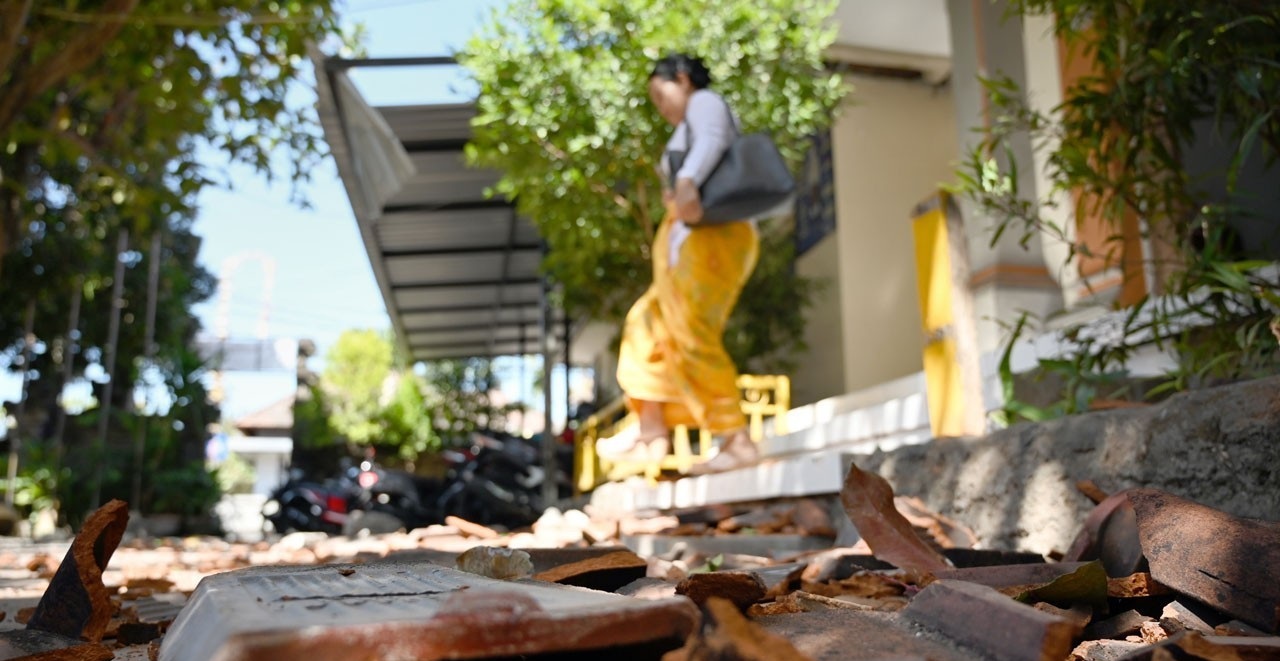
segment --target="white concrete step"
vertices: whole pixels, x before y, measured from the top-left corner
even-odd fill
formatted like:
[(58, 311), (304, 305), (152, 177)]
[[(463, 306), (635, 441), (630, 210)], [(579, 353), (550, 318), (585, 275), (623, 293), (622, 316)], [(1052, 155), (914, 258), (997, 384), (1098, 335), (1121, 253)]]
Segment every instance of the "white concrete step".
[(925, 442), (931, 437), (923, 374), (917, 374), (864, 391), (852, 393), (794, 410), (787, 415), (787, 434), (767, 434), (760, 444), (761, 454), (766, 457), (780, 457), (875, 441), (897, 445)]
[(842, 486), (849, 457), (889, 450), (907, 444), (898, 439), (882, 439), (841, 445), (787, 456), (767, 458), (754, 466), (722, 473), (651, 483), (640, 477), (602, 485), (592, 492), (590, 502), (593, 507), (610, 512), (628, 512), (677, 509), (738, 502), (750, 502), (776, 498), (809, 496), (838, 493)]
[(845, 472), (845, 456), (887, 451), (900, 446), (927, 442), (931, 439), (922, 375), (915, 375), (867, 391), (853, 393), (795, 410), (788, 417), (789, 433), (764, 438), (760, 445), (763, 461), (755, 466), (719, 474), (685, 478), (652, 484), (639, 477), (626, 481), (601, 485), (592, 493), (591, 506), (611, 511), (665, 510), (718, 504), (836, 493), (841, 489)]

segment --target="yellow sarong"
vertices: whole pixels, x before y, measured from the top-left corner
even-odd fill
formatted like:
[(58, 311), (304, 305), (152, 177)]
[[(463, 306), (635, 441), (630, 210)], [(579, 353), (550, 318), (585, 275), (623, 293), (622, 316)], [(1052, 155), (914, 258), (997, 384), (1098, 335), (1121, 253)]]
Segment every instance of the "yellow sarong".
[(666, 426), (687, 425), (715, 434), (742, 428), (747, 423), (740, 407), (740, 394), (736, 384), (738, 373), (722, 342), (726, 322), (758, 258), (758, 236), (752, 222), (734, 222), (694, 228), (681, 244), (673, 267), (668, 253), (674, 218), (669, 211), (657, 232), (652, 250), (653, 283), (629, 311), (624, 326), (616, 377), (633, 411), (639, 401), (661, 402)]

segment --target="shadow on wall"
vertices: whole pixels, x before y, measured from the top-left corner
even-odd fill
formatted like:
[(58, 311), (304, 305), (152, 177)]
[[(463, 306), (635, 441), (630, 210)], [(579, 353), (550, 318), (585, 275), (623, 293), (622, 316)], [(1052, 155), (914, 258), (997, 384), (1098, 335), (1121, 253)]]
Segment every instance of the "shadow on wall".
[(1237, 516), (1274, 519), (1280, 511), (1280, 491), (1274, 487), (1280, 476), (1280, 376), (1178, 395), (1149, 407), (1094, 412), (1039, 424), (1025, 423), (979, 438), (938, 439), (932, 443), (854, 457), (861, 468), (883, 474), (899, 495), (919, 497), (934, 509), (972, 527), (984, 547), (1048, 553), (1066, 552), (1093, 504), (1074, 487), (1079, 480), (1091, 480), (1108, 493), (1139, 486), (1160, 489)]

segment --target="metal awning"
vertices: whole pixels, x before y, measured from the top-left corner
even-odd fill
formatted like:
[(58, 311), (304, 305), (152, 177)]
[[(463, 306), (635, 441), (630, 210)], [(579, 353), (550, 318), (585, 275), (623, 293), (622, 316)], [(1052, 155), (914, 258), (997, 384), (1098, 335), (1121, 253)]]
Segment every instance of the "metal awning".
[[(473, 103), (378, 107), (369, 106), (347, 75), (351, 67), (443, 65), (453, 63), (451, 58), (400, 58), (345, 60), (315, 56), (319, 113), (324, 132), (336, 161), (397, 337), (415, 360), (542, 353), (545, 297), (540, 269), (544, 246), (531, 221), (518, 215), (508, 201), (486, 197), (485, 190), (499, 179), (496, 172), (466, 167), (463, 150), (471, 135), (470, 120), (476, 113)], [(548, 348), (557, 355), (565, 345), (563, 316), (550, 310)]]

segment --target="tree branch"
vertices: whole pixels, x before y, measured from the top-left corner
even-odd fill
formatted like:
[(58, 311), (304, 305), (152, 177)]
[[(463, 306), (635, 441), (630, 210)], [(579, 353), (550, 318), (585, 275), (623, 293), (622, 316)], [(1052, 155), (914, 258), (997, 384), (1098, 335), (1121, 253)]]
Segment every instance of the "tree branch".
[(0, 0), (0, 72), (9, 72), (18, 52), (18, 41), (27, 23), (34, 0)]
[[(24, 108), (43, 92), (65, 81), (69, 76), (86, 68), (101, 56), (107, 46), (124, 26), (123, 22), (107, 20), (74, 32), (69, 43), (53, 55), (16, 74), (0, 94), (0, 134), (6, 133)], [(140, 0), (107, 0), (101, 16), (125, 15), (135, 10)]]

